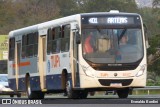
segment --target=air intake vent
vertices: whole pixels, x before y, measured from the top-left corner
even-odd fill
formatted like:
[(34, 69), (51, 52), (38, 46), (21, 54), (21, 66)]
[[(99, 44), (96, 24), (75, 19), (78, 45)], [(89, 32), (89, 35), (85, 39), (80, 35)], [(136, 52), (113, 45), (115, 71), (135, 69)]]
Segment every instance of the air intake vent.
[(110, 86), (111, 83), (122, 83), (122, 86), (127, 86), (131, 84), (133, 80), (134, 79), (123, 79), (119, 80), (109, 79), (99, 79), (100, 84), (106, 86)]

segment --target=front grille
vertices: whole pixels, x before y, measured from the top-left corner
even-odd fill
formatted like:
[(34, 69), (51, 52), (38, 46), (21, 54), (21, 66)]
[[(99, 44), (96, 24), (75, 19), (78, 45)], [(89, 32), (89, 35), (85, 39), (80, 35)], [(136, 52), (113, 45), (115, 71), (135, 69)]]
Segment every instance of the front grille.
[(96, 70), (107, 71), (120, 71), (129, 70), (133, 70), (137, 68), (142, 59), (138, 60), (137, 62), (131, 63), (111, 63), (105, 64), (99, 63), (95, 63), (88, 61), (87, 62), (92, 68)]
[(100, 66), (92, 67), (96, 70), (107, 71), (121, 71), (128, 70), (132, 70), (136, 69), (138, 65), (133, 65), (129, 66), (131, 65), (127, 66), (123, 65), (124, 66), (110, 66), (106, 65), (104, 66)]
[(118, 80), (110, 79), (99, 79), (100, 84), (106, 86), (110, 86), (111, 83), (122, 83), (122, 86), (127, 86), (131, 84), (133, 80), (134, 79), (122, 79)]

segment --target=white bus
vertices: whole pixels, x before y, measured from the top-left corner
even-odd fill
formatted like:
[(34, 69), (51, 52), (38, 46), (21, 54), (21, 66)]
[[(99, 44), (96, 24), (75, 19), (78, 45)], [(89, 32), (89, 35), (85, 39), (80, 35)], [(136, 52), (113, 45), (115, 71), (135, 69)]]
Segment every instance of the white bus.
[(98, 91), (115, 90), (120, 98), (127, 98), (129, 93), (129, 89), (132, 88), (142, 87), (146, 86), (146, 75), (147, 71), (146, 54), (146, 41), (144, 33), (144, 29), (142, 19), (140, 15), (135, 13), (124, 13), (116, 11), (112, 11), (110, 12), (106, 12), (88, 13), (78, 14), (54, 20), (31, 26), (15, 30), (9, 33), (9, 55), (8, 66), (9, 84), (10, 88), (16, 91), (22, 91), (27, 92), (28, 98), (33, 99), (43, 99), (45, 93), (54, 93), (63, 92), (67, 94), (68, 98), (87, 98), (88, 92)]

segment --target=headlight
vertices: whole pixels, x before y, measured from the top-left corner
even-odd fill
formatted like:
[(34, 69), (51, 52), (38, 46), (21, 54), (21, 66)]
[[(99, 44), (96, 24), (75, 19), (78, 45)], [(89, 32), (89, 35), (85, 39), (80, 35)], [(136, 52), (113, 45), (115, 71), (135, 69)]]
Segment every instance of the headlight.
[(144, 66), (141, 66), (140, 70), (138, 72), (135, 76), (138, 77), (142, 75), (143, 75), (144, 71), (145, 73), (146, 65), (142, 65)]

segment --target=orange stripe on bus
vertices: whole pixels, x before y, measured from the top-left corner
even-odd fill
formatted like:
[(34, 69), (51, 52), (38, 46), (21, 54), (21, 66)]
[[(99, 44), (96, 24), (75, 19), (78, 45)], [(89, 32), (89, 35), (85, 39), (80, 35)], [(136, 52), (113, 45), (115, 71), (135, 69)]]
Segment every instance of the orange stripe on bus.
[[(20, 67), (25, 66), (29, 66), (30, 64), (30, 62), (22, 62), (17, 65)], [(16, 64), (12, 64), (13, 68), (15, 68)]]

